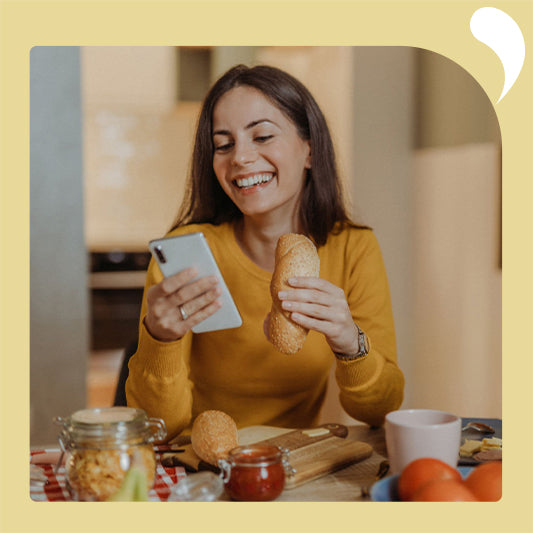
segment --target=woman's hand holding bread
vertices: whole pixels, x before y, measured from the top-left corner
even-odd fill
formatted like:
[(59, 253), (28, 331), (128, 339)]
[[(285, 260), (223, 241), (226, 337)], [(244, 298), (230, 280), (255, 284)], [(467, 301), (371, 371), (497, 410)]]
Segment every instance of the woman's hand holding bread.
[(358, 353), (358, 334), (345, 297), (344, 291), (327, 281), (319, 278), (300, 277), (289, 281), (293, 289), (282, 291), (280, 295), (281, 305), (284, 310), (289, 311), (292, 320), (303, 327), (324, 334), (329, 345), (334, 353), (353, 354)]
[(329, 282), (319, 278), (319, 262), (315, 246), (303, 235), (288, 234), (280, 237), (276, 251), (276, 265), (271, 284), (271, 292), (273, 301), (271, 313), (265, 322), (265, 329), (268, 333), (268, 338), (280, 352), (290, 354), (296, 353), (303, 346), (308, 330), (314, 330), (324, 335), (333, 352), (342, 353), (358, 353), (358, 337), (356, 328), (343, 290)]
[(293, 354), (299, 351), (302, 347), (308, 332), (306, 328), (291, 320), (290, 312), (282, 308), (279, 292), (289, 288), (288, 281), (293, 276), (318, 276), (320, 264), (316, 248), (312, 242), (305, 236), (293, 233), (282, 235), (278, 240), (275, 253), (275, 268), (272, 278), (270, 288), (272, 299), (272, 308), (270, 314), (268, 326), (269, 330), (269, 339), (280, 352), (288, 354)]
[(188, 268), (174, 275), (164, 279), (159, 283), (150, 287), (146, 295), (147, 313), (144, 319), (145, 326), (152, 337), (165, 342), (169, 342), (177, 340), (184, 336), (192, 327), (201, 322), (220, 308), (221, 304), (217, 299), (221, 294), (221, 289), (217, 287), (218, 281), (214, 276), (208, 276), (192, 281), (197, 274), (195, 268)]

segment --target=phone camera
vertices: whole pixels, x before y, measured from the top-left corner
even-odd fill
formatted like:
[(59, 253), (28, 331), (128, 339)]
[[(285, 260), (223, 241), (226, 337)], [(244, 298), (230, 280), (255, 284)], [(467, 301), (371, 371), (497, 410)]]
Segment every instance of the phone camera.
[(155, 252), (158, 258), (161, 263), (166, 263), (167, 261), (162, 249), (161, 246), (157, 245), (159, 246), (155, 246)]

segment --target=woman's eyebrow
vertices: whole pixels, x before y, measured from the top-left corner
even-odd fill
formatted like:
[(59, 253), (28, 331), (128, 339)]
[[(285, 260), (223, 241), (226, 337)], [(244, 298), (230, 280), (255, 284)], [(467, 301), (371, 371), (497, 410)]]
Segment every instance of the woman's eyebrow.
[[(262, 119), (254, 120), (245, 126), (245, 129), (249, 129), (252, 128), (257, 125), (263, 123), (269, 123), (274, 125), (275, 126), (279, 127), (275, 122), (269, 119), (264, 118)], [(213, 132), (213, 136), (216, 135), (229, 135), (232, 133), (228, 130), (220, 129)]]
[(269, 119), (265, 118), (257, 120), (256, 120), (249, 123), (245, 128), (245, 129), (249, 129), (259, 124), (264, 123), (269, 123), (279, 127), (275, 122)]

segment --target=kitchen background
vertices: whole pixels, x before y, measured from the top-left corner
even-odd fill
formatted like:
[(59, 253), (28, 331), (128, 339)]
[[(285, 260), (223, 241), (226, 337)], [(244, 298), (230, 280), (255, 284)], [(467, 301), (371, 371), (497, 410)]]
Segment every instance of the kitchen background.
[[(457, 64), (431, 51), (404, 47), (36, 47), (31, 50), (30, 201), (30, 444), (56, 443), (57, 430), (51, 419), (84, 407), (111, 405), (125, 348), (135, 339), (149, 240), (164, 234), (171, 224), (180, 203), (200, 101), (212, 80), (236, 63), (267, 63), (283, 68), (302, 80), (315, 96), (330, 123), (353, 216), (373, 227), (380, 243), (388, 271), (396, 325), (399, 363), (407, 378), (404, 408), (424, 407), (448, 410), (465, 416), (501, 417), (501, 142), (497, 118), (488, 97), (474, 79)], [(336, 386), (332, 377), (322, 420), (351, 423), (338, 404)]]

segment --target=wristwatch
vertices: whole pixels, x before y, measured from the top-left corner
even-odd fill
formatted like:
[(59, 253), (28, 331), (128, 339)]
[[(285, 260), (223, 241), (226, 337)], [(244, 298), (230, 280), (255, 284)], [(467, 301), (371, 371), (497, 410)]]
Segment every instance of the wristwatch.
[(357, 330), (358, 340), (358, 349), (357, 353), (353, 354), (345, 354), (334, 352), (336, 358), (343, 361), (352, 361), (358, 359), (367, 355), (369, 351), (369, 344), (368, 339), (366, 335), (359, 327), (355, 322), (354, 324)]

